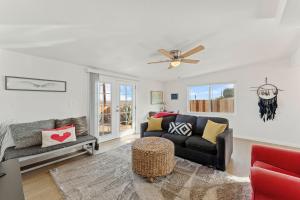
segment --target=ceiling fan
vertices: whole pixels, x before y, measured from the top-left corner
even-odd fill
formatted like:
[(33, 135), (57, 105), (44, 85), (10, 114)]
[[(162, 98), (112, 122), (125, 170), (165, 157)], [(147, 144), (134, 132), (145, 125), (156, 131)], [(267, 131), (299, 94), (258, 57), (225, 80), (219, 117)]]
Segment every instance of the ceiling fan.
[(158, 51), (165, 56), (169, 58), (169, 60), (165, 60), (152, 62), (146, 63), (149, 64), (154, 64), (168, 62), (170, 63), (168, 69), (176, 68), (177, 67), (182, 63), (196, 64), (200, 61), (199, 60), (187, 59), (186, 58), (204, 49), (204, 46), (200, 45), (182, 54), (180, 50), (174, 50), (168, 51), (164, 49), (159, 49)]

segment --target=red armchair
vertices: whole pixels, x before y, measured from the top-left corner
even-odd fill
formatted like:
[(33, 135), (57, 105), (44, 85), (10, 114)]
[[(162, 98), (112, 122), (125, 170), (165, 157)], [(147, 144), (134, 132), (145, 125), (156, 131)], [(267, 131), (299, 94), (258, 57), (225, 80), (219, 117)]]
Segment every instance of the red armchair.
[(252, 200), (300, 200), (300, 152), (289, 150), (265, 146), (257, 145), (253, 145), (252, 149), (251, 160), (251, 172), (250, 176), (252, 188)]

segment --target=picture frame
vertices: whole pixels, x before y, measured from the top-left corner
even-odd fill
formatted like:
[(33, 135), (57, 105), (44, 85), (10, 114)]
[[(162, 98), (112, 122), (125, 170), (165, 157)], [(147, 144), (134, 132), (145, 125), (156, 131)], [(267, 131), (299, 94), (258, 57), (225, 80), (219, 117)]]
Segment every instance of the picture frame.
[(172, 93), (171, 96), (171, 100), (178, 100), (178, 93)]
[(66, 81), (54, 80), (43, 79), (33, 78), (24, 77), (10, 76), (5, 76), (5, 90), (25, 91), (29, 91), (48, 92), (66, 92), (67, 90), (67, 83)]
[(152, 105), (159, 104), (163, 104), (163, 91), (151, 91), (151, 103)]

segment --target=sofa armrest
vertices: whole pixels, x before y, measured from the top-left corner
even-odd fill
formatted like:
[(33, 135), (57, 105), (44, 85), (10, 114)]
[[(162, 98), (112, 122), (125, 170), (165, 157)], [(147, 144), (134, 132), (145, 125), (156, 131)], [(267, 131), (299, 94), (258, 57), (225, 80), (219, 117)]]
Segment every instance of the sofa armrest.
[(143, 122), (145, 123), (141, 123), (140, 132), (141, 139), (143, 136), (144, 138), (144, 132), (147, 130), (148, 126), (148, 122)]
[(227, 165), (229, 162), (230, 161), (233, 150), (233, 129), (227, 129), (222, 133), (217, 136), (217, 145), (216, 143), (217, 149), (217, 168), (221, 170), (225, 170)]
[(265, 162), (266, 163), (275, 166), (279, 168), (299, 174), (300, 174), (300, 152), (292, 150), (285, 149), (274, 147), (259, 145), (254, 145), (252, 146), (251, 159), (251, 166), (253, 166), (254, 162), (257, 161)]
[(257, 199), (260, 197), (264, 197), (264, 199), (283, 200), (281, 199), (295, 200), (299, 199), (300, 193), (300, 178), (291, 176), (268, 170), (257, 167), (251, 167), (251, 174), (250, 174), (252, 189), (252, 195), (253, 195), (252, 199)]

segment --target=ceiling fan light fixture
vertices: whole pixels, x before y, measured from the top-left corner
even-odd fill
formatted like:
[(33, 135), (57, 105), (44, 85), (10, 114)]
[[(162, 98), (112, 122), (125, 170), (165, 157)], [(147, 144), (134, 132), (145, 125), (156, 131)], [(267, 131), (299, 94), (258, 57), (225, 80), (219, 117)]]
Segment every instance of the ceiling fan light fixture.
[(182, 63), (178, 60), (175, 60), (170, 63), (172, 67), (177, 67)]
[(148, 62), (148, 64), (164, 63), (168, 61), (169, 65), (168, 69), (177, 68), (182, 63), (195, 64), (199, 63), (199, 60), (191, 59), (186, 58), (204, 49), (204, 46), (200, 45), (199, 45), (194, 48), (189, 50), (182, 54), (180, 50), (174, 50), (168, 51), (164, 49), (160, 49), (157, 51), (169, 59), (167, 60), (152, 62)]

